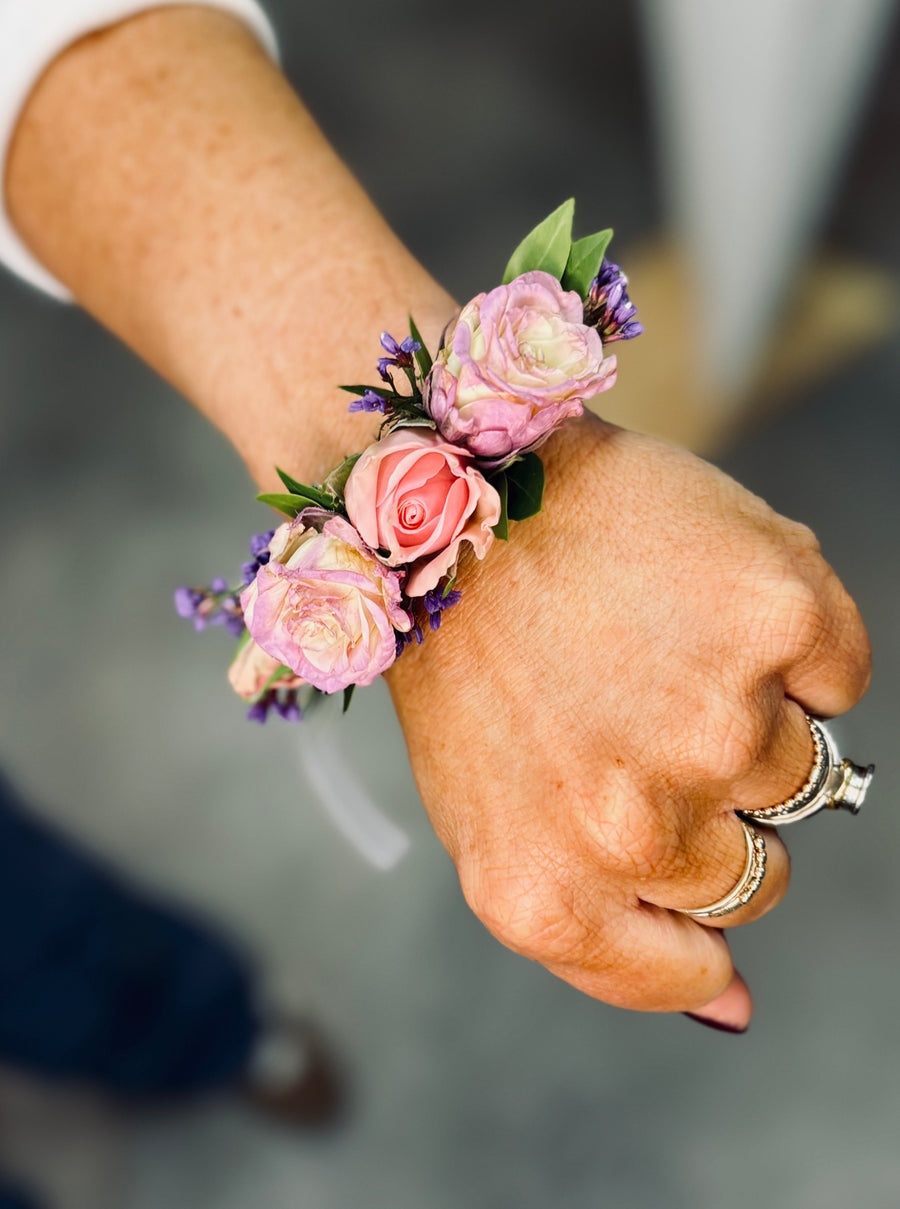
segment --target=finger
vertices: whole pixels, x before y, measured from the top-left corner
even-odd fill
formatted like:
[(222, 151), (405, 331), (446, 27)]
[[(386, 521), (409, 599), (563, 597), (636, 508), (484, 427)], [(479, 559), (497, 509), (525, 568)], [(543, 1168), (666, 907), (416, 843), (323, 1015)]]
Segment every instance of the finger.
[(724, 992), (711, 1002), (699, 1009), (684, 1013), (692, 1018), (712, 1027), (728, 1032), (741, 1033), (746, 1031), (752, 1015), (752, 998), (748, 986), (739, 973), (735, 971), (731, 982)]
[(635, 904), (613, 929), (606, 920), (599, 933), (595, 952), (585, 951), (576, 961), (546, 962), (551, 972), (584, 993), (614, 1005), (635, 1010), (683, 1012), (709, 1016), (742, 1032), (753, 1012), (748, 990), (736, 974), (726, 940), (720, 931), (702, 927), (685, 916), (644, 904)]
[(747, 720), (746, 748), (742, 758), (733, 758), (729, 770), (731, 777), (730, 784), (721, 786), (720, 795), (723, 805), (729, 809), (750, 812), (767, 808), (786, 800), (806, 783), (813, 765), (815, 751), (807, 714), (800, 704), (784, 696), (780, 677), (772, 677), (763, 685), (751, 710), (752, 717)]
[[(642, 879), (639, 890), (641, 901), (673, 911), (698, 911), (719, 902), (747, 881), (748, 871), (755, 867), (748, 856), (747, 832), (745, 826), (733, 811), (710, 815), (701, 826), (690, 828), (689, 838), (675, 860), (667, 864), (663, 874)], [(766, 914), (781, 902), (787, 892), (790, 879), (790, 859), (783, 842), (771, 828), (757, 829), (765, 846), (765, 869), (761, 881), (747, 902), (724, 914), (695, 920), (699, 924), (714, 928), (727, 928), (752, 922)]]
[(488, 869), (480, 863), (462, 863), (458, 868), (465, 897), (476, 914), (496, 938), (513, 951), (534, 960), (585, 993), (616, 1006), (653, 1011), (688, 1011), (701, 1009), (719, 997), (732, 982), (733, 969), (728, 946), (719, 930), (702, 927), (685, 916), (641, 902), (633, 888), (615, 886), (594, 859), (581, 853), (565, 853), (565, 860), (553, 862), (554, 871), (535, 877), (533, 867)]
[(844, 713), (857, 704), (867, 690), (871, 677), (871, 646), (866, 628), (854, 603), (837, 577), (829, 570), (815, 594), (810, 594), (804, 606), (796, 606), (787, 662), (782, 671), (785, 694), (801, 704), (807, 712), (827, 717)]

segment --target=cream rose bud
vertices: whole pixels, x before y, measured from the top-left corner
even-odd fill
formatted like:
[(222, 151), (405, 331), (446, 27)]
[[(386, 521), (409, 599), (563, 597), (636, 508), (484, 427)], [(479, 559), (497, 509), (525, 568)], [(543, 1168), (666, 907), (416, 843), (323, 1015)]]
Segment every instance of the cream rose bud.
[(577, 293), (564, 290), (557, 279), (543, 271), (532, 271), (477, 297), (464, 306), (449, 331), (429, 377), (425, 406), (444, 438), (495, 464), (536, 446), (566, 419), (582, 414), (584, 400), (596, 396), (615, 384), (616, 357), (604, 358), (600, 334), (583, 323), (583, 304)]
[(268, 684), (270, 688), (282, 688), (293, 689), (301, 686), (303, 682), (299, 677), (289, 675), (270, 684), (273, 675), (281, 665), (281, 660), (266, 653), (253, 639), (243, 644), (228, 669), (228, 679), (235, 692), (245, 700), (250, 701), (257, 697)]
[(349, 518), (367, 544), (380, 552), (390, 567), (411, 564), (405, 588), (408, 597), (421, 597), (436, 586), (457, 561), (461, 543), (468, 542), (479, 559), (484, 557), (493, 540), (492, 528), (500, 519), (501, 503), (499, 495), (478, 470), (470, 456), (428, 428), (399, 428), (366, 449), (350, 472), (345, 488), (345, 505)]
[(268, 657), (288, 666), (302, 681), (330, 694), (353, 684), (368, 685), (392, 664), (396, 656), (396, 631), (407, 632), (412, 621), (401, 605), (401, 577), (383, 565), (346, 520), (335, 515), (326, 520), (321, 529), (306, 525), (301, 514), (295, 521), (281, 525), (269, 544), (269, 559), (241, 595), (244, 620), (251, 637)]

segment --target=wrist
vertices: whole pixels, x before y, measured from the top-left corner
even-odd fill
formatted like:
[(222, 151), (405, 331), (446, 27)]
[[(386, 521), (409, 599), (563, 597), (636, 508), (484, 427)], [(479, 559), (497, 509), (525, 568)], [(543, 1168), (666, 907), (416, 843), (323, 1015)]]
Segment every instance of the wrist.
[(273, 63), (239, 21), (214, 9), (174, 8), (150, 11), (73, 45), (47, 71), (25, 106), (11, 150), (6, 184), (10, 215), (29, 247), (83, 305), (200, 408), (232, 440), (261, 487), (272, 486), (276, 462), (304, 479), (316, 479), (369, 438), (364, 420), (346, 416), (347, 397), (334, 386), (368, 375), (381, 329), (405, 330), (410, 310), (433, 342), (452, 312), (452, 302), (402, 246), (330, 147)]

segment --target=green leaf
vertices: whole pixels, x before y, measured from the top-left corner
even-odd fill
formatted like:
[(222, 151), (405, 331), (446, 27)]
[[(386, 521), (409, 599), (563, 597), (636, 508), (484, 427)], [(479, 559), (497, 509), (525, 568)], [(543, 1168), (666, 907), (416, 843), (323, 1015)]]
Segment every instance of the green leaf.
[(274, 508), (290, 518), (294, 518), (304, 509), (308, 507), (324, 507), (319, 499), (302, 496), (296, 493), (287, 494), (271, 493), (265, 493), (256, 496), (256, 500)]
[(570, 258), (571, 234), (575, 202), (571, 197), (533, 229), (517, 247), (508, 263), (502, 280), (504, 285), (523, 273), (538, 270), (544, 271), (560, 279)]
[(409, 319), (410, 332), (414, 341), (420, 343), (421, 347), (414, 355), (420, 372), (423, 379), (426, 378), (431, 369), (433, 362), (422, 337), (411, 315), (410, 314)]
[(343, 689), (343, 700), (342, 713), (345, 714), (349, 708), (356, 685), (354, 684), (350, 684)]
[(324, 480), (323, 487), (334, 499), (342, 499), (347, 480), (353, 468), (362, 455), (358, 453), (345, 458), (338, 467), (331, 471)]
[(587, 295), (592, 281), (597, 275), (607, 248), (613, 236), (613, 229), (609, 228), (576, 241), (572, 244), (562, 280), (563, 287), (568, 290), (574, 290), (583, 300)]
[(416, 428), (420, 427), (429, 428), (433, 430), (437, 427), (436, 422), (423, 414), (413, 414), (408, 416), (404, 416), (391, 425), (390, 431), (400, 428)]
[(506, 476), (508, 487), (507, 512), (510, 519), (518, 522), (541, 512), (545, 477), (542, 461), (536, 453), (530, 451), (506, 468)]
[(276, 471), (284, 484), (293, 495), (302, 496), (307, 499), (317, 502), (322, 506), (330, 505), (330, 500), (324, 492), (313, 486), (300, 483), (286, 472), (276, 467)]
[(488, 480), (497, 491), (500, 497), (501, 507), (500, 516), (497, 524), (493, 526), (493, 534), (500, 540), (508, 540), (509, 534), (508, 514), (507, 507), (508, 491), (507, 472), (501, 471)]
[(338, 389), (355, 395), (361, 398), (367, 391), (371, 390), (383, 396), (390, 395), (390, 390), (386, 390), (382, 387), (378, 387), (359, 384), (357, 385), (340, 385)]
[(277, 472), (285, 485), (292, 494), (301, 496), (316, 503), (322, 507), (331, 507), (331, 498), (329, 493), (318, 486), (303, 484), (294, 479), (284, 471), (276, 467)]

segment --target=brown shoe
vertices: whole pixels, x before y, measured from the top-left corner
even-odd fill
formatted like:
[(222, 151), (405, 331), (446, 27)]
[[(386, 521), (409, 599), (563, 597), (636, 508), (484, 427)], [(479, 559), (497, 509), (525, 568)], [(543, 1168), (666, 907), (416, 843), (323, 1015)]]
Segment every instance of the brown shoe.
[(264, 1028), (240, 1088), (241, 1095), (256, 1109), (282, 1122), (302, 1127), (322, 1129), (334, 1127), (345, 1114), (347, 1105), (345, 1082), (329, 1048), (318, 1029), (307, 1020), (280, 1018)]

